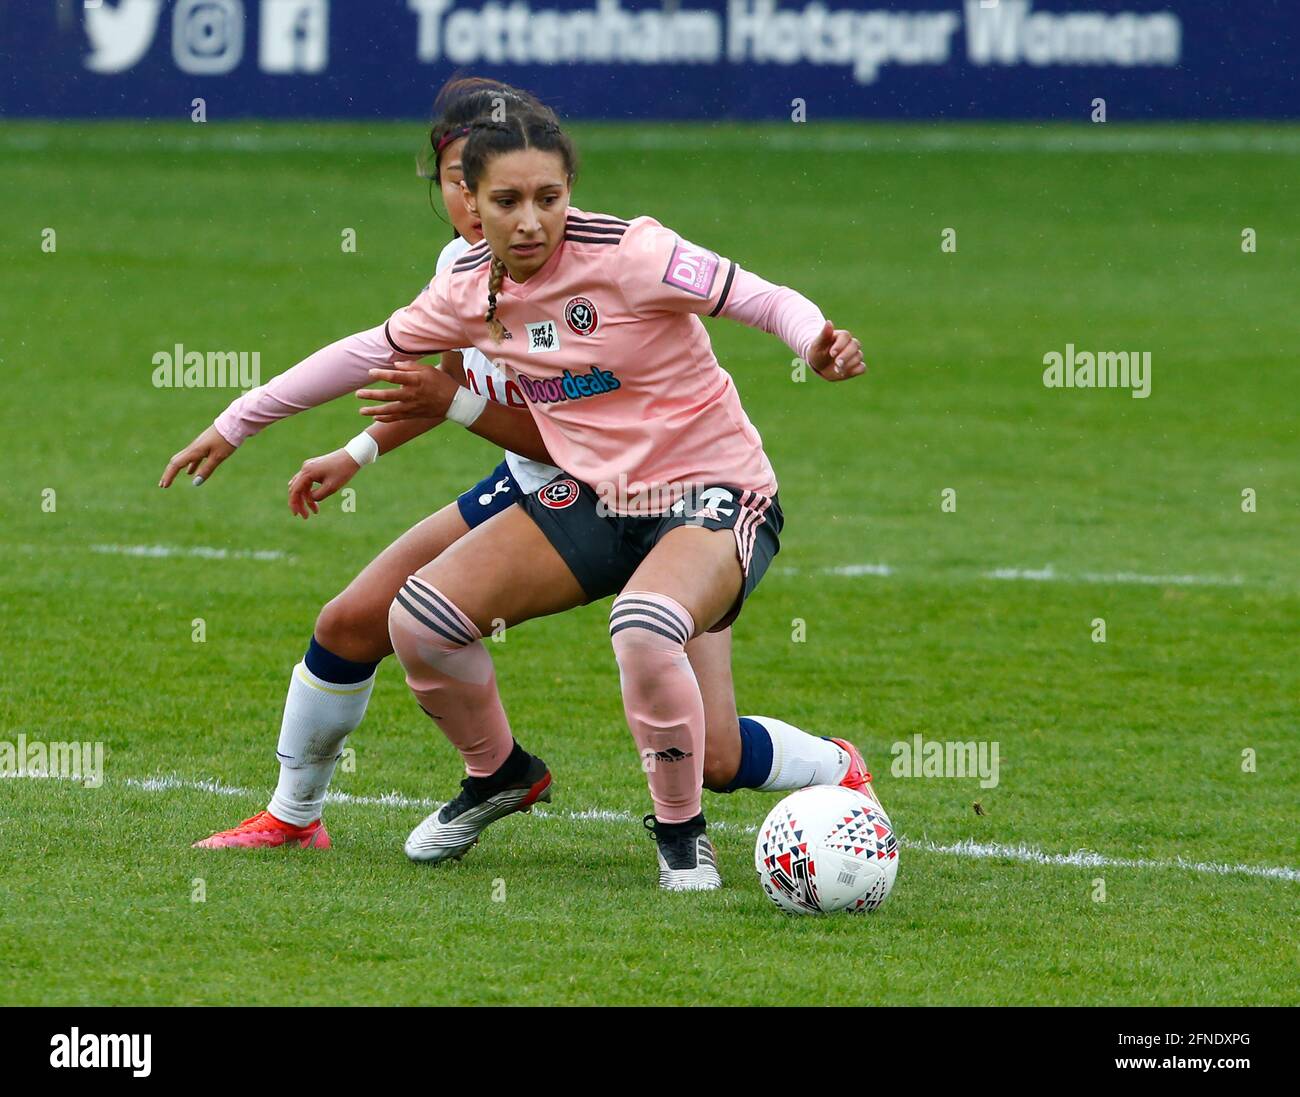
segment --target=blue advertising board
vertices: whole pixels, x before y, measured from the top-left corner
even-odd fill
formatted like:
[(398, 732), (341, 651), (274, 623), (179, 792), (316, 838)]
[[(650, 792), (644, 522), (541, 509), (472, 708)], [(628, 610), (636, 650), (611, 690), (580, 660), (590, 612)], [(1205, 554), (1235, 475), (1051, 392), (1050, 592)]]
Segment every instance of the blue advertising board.
[(435, 89), (454, 71), (491, 75), (530, 88), (571, 119), (777, 119), (803, 107), (808, 118), (1087, 119), (1094, 99), (1105, 99), (1110, 120), (1300, 117), (1300, 88), (1294, 60), (1300, 41), (1300, 5), (1293, 0), (917, 0), (661, 0), (141, 0), (0, 0), (0, 117), (187, 117), (194, 99), (204, 99), (209, 117), (405, 118), (426, 115)]

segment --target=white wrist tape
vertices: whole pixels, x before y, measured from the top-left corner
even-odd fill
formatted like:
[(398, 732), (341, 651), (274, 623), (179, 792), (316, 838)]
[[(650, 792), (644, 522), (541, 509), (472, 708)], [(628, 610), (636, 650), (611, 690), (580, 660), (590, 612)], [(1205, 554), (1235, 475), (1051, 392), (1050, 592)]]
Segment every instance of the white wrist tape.
[(487, 397), (462, 386), (457, 391), (450, 404), (445, 416), (447, 420), (457, 423), (467, 428), (471, 426), (483, 412), (488, 402)]
[(374, 462), (379, 455), (379, 447), (374, 438), (367, 432), (363, 432), (348, 442), (345, 448), (346, 452), (362, 467)]

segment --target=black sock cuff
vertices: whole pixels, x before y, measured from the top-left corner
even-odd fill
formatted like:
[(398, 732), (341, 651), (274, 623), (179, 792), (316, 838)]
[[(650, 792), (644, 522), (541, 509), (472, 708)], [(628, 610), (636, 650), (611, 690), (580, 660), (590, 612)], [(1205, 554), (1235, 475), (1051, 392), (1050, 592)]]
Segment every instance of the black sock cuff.
[(676, 831), (686, 829), (695, 829), (708, 826), (704, 814), (700, 813), (692, 819), (677, 823), (666, 823), (655, 819), (655, 826), (658, 831), (670, 834)]
[(516, 740), (509, 756), (495, 772), (488, 777), (476, 779), (483, 783), (483, 787), (498, 789), (511, 784), (523, 777), (527, 771), (532, 756), (522, 748)]
[(373, 675), (380, 661), (358, 662), (346, 659), (331, 652), (317, 641), (314, 634), (304, 657), (304, 664), (312, 674), (323, 681), (339, 685), (349, 685), (365, 681)]

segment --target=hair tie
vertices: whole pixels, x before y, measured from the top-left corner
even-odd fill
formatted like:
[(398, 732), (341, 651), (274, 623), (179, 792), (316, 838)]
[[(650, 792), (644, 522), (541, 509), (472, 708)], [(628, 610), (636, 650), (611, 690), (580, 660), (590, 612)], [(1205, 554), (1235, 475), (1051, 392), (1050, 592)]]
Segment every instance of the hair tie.
[(439, 139), (435, 146), (435, 154), (440, 155), (443, 149), (447, 146), (460, 138), (468, 136), (471, 130), (470, 125), (465, 125), (448, 131)]

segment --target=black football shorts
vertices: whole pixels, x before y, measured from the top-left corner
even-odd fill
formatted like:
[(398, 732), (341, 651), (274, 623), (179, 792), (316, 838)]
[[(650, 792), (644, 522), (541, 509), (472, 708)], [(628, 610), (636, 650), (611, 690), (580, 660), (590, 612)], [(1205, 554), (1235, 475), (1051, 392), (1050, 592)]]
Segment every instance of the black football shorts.
[(648, 516), (624, 516), (610, 513), (590, 486), (564, 472), (519, 501), (570, 569), (591, 602), (620, 592), (642, 561), (667, 532), (680, 526), (698, 525), (711, 530), (730, 530), (735, 538), (737, 554), (744, 576), (743, 585), (734, 607), (708, 631), (722, 631), (733, 622), (779, 550), (783, 517), (778, 495), (771, 497), (723, 485), (706, 486), (691, 490), (664, 514)]

